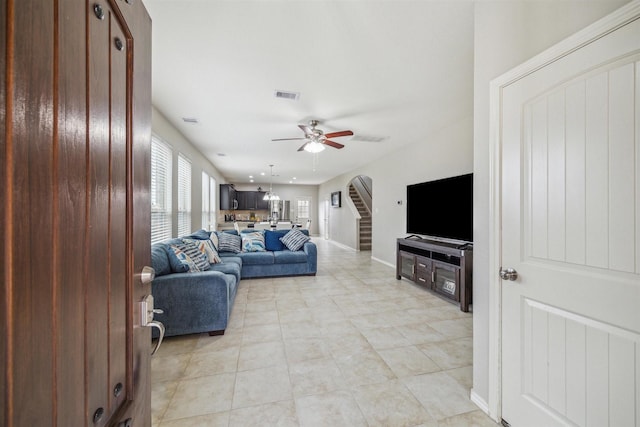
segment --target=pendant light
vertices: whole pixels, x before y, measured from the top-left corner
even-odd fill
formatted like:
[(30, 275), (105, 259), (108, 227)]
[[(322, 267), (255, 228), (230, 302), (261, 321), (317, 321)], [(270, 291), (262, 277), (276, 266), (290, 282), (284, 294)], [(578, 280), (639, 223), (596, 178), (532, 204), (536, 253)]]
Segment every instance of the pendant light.
[(272, 186), (273, 174), (273, 170), (272, 170), (274, 165), (272, 164), (273, 165), (269, 165), (271, 169), (271, 173), (270, 186), (269, 190), (265, 195), (263, 199), (263, 200), (268, 201), (276, 201), (280, 200), (280, 197), (274, 193), (273, 192)]

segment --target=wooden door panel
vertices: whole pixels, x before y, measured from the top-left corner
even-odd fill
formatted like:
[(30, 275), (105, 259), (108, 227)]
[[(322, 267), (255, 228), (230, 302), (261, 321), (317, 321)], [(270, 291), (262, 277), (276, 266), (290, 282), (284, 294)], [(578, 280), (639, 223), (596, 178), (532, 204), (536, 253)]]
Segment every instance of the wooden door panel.
[[(127, 312), (133, 304), (128, 299), (127, 289), (130, 284), (131, 273), (127, 261), (127, 169), (128, 165), (127, 156), (128, 149), (127, 128), (127, 61), (126, 38), (120, 27), (116, 14), (110, 14), (110, 94), (111, 127), (110, 132), (110, 198), (110, 230), (109, 251), (110, 257), (109, 344), (110, 389), (113, 397), (110, 413), (115, 413), (119, 406), (126, 401), (127, 394), (125, 389), (127, 368), (127, 330), (132, 330), (132, 326), (127, 323)], [(115, 392), (116, 388), (122, 391)]]
[[(2, 242), (0, 246), (0, 362), (4, 368), (0, 372), (0, 425), (9, 427), (28, 426), (79, 426), (112, 425), (132, 416), (135, 426), (150, 426), (149, 356), (150, 330), (135, 325), (134, 304), (151, 291), (134, 273), (150, 263), (149, 234), (150, 53), (150, 20), (141, 2), (60, 0), (46, 4), (32, 0), (1, 0), (0, 9), (0, 71), (3, 87), (0, 93), (0, 163), (4, 182), (0, 189)], [(104, 13), (104, 20), (98, 19), (93, 9), (99, 3)], [(92, 417), (99, 407), (105, 412), (95, 424)], [(123, 41), (122, 51), (114, 45), (115, 36)], [(141, 60), (134, 61), (133, 46), (139, 51)], [(113, 390), (122, 383), (122, 392), (116, 397)]]
[[(68, 424), (70, 420), (86, 420), (85, 391), (77, 386), (84, 383), (84, 361), (85, 339), (84, 329), (85, 319), (85, 267), (81, 261), (85, 247), (87, 186), (86, 173), (87, 147), (86, 142), (86, 114), (87, 110), (86, 57), (80, 52), (86, 52), (86, 27), (82, 25), (66, 25), (64, 31), (58, 33), (59, 69), (68, 71), (58, 73), (57, 130), (58, 143), (56, 147), (57, 153), (55, 195), (57, 202), (54, 210), (61, 213), (57, 218), (56, 273), (55, 279), (57, 308), (56, 315), (56, 338), (57, 354), (62, 355), (56, 358), (56, 395), (65, 397), (58, 399), (56, 413), (59, 426)], [(83, 22), (87, 19), (85, 9), (78, 6), (77, 0), (58, 0), (59, 14), (67, 22)]]

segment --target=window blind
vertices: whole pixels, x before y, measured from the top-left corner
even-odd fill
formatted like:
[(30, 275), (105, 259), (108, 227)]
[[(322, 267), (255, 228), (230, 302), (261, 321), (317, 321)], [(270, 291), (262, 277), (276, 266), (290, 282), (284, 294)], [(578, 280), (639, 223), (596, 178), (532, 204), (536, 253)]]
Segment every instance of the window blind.
[(203, 171), (202, 174), (202, 216), (201, 220), (202, 228), (210, 231), (210, 206), (209, 177), (207, 173)]
[(151, 242), (152, 244), (171, 237), (171, 188), (172, 152), (171, 147), (154, 137), (152, 137), (151, 146), (151, 181), (150, 185), (151, 207)]
[(183, 236), (191, 233), (191, 161), (179, 152), (178, 159), (178, 236)]

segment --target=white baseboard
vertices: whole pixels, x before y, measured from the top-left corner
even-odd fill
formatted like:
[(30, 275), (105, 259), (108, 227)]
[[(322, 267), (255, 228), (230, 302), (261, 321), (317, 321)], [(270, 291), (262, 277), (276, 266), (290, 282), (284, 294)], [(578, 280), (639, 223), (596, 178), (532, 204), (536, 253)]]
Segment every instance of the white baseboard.
[(470, 400), (484, 412), (485, 414), (490, 415), (488, 406), (487, 402), (483, 399), (472, 389), (471, 388), (470, 395)]
[(392, 264), (375, 257), (372, 256), (371, 258), (372, 260), (380, 263), (390, 267), (395, 270), (396, 267), (395, 264)]
[(350, 250), (351, 251), (356, 252), (356, 249), (343, 244), (335, 241), (333, 240), (329, 240), (327, 241), (346, 250)]

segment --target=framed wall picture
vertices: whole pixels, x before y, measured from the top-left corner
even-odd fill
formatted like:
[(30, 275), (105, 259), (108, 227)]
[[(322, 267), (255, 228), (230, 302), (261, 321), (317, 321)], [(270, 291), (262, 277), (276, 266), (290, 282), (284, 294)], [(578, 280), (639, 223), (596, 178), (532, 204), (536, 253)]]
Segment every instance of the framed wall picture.
[(331, 206), (334, 207), (341, 207), (341, 192), (339, 191), (335, 192), (332, 192), (331, 195)]

